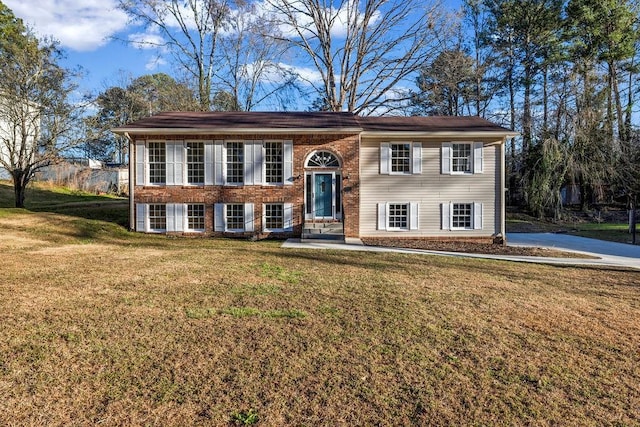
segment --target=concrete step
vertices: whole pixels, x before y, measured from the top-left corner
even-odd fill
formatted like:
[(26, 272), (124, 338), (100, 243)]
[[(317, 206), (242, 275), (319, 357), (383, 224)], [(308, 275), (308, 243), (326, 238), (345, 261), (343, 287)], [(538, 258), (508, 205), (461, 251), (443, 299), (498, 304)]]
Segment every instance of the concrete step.
[(303, 242), (307, 242), (321, 240), (345, 243), (345, 238), (344, 234), (332, 233), (304, 233), (303, 231), (300, 241)]

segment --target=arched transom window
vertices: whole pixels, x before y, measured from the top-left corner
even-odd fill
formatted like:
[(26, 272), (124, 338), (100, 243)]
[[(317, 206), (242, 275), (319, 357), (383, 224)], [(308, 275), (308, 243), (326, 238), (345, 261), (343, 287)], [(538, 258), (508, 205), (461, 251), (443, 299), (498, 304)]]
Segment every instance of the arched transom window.
[(316, 167), (325, 168), (340, 167), (340, 162), (338, 158), (332, 153), (327, 151), (319, 151), (312, 154), (309, 158), (306, 165), (308, 167)]

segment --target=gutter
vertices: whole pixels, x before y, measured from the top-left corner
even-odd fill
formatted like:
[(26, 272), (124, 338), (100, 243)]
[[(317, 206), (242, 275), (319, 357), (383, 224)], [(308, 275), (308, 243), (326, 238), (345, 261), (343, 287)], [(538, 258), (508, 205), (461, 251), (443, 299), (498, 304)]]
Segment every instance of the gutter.
[(129, 143), (129, 163), (128, 167), (129, 177), (129, 231), (134, 231), (135, 227), (134, 226), (135, 222), (134, 211), (134, 190), (135, 186), (134, 169), (134, 163), (132, 160), (134, 149), (133, 139), (130, 136), (128, 132), (124, 132), (123, 134)]

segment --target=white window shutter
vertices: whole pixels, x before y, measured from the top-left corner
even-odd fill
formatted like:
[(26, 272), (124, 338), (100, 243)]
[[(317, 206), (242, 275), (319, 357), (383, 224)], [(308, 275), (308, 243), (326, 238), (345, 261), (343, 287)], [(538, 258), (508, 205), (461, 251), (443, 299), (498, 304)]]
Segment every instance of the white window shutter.
[(378, 203), (377, 207), (378, 209), (378, 230), (386, 230), (387, 228), (387, 204), (385, 203)]
[(473, 173), (475, 174), (484, 172), (483, 157), (483, 142), (474, 142), (473, 147)]
[(183, 232), (184, 230), (185, 207), (187, 207), (183, 204), (166, 204), (166, 210), (167, 232)]
[(184, 168), (186, 158), (184, 141), (177, 141), (173, 143), (174, 147), (174, 151), (175, 155), (174, 160), (175, 160), (174, 169), (174, 181), (175, 185), (183, 185), (185, 181), (184, 176), (185, 170), (185, 166)]
[(211, 141), (205, 141), (204, 145), (205, 155), (205, 180), (204, 185), (214, 185), (214, 147)]
[(253, 142), (253, 157), (254, 165), (253, 163), (254, 171), (253, 176), (254, 184), (259, 185), (264, 182), (263, 177), (264, 164), (263, 145), (262, 141), (257, 140)]
[(293, 185), (294, 178), (293, 177), (293, 141), (288, 140), (283, 142), (283, 179), (285, 185)]
[(248, 232), (253, 232), (254, 230), (254, 204), (252, 203), (245, 203), (244, 206), (244, 230)]
[(418, 142), (414, 142), (412, 146), (412, 160), (413, 164), (412, 171), (413, 174), (422, 174), (422, 143)]
[(391, 169), (390, 167), (391, 157), (391, 151), (390, 144), (385, 142), (386, 143), (381, 143), (380, 148), (380, 174), (389, 174)]
[(419, 227), (419, 206), (418, 202), (411, 202), (409, 208), (409, 226), (410, 230), (417, 230)]
[(175, 167), (174, 144), (169, 142), (168, 141), (165, 145), (166, 161), (165, 159), (166, 168), (166, 172), (165, 181), (166, 185), (175, 185)]
[(441, 153), (441, 170), (442, 174), (451, 174), (451, 159), (452, 143), (446, 142), (448, 143), (442, 143)]
[(135, 162), (135, 169), (136, 167), (135, 176), (135, 185), (143, 186), (146, 185), (146, 176), (145, 167), (147, 162), (146, 159), (146, 148), (144, 140), (136, 141)]
[(138, 203), (136, 206), (136, 231), (141, 232), (146, 232), (147, 230), (146, 223), (147, 225), (147, 204)]
[(221, 203), (216, 203), (214, 206), (214, 231), (218, 232), (222, 232), (226, 230), (226, 225), (225, 204)]
[(254, 157), (253, 143), (249, 141), (245, 141), (243, 145), (244, 157), (244, 163), (243, 167), (244, 173), (243, 181), (244, 185), (254, 185), (254, 170), (255, 166)]
[(451, 204), (449, 203), (442, 203), (441, 206), (442, 213), (441, 220), (442, 229), (445, 230), (450, 230), (451, 228)]
[(177, 142), (167, 142), (165, 146), (166, 148), (166, 185), (183, 185), (183, 176), (184, 148), (184, 144), (181, 140)]
[(284, 231), (292, 231), (293, 229), (293, 204), (291, 203), (284, 203), (283, 206), (283, 225)]
[(216, 140), (214, 146), (214, 185), (225, 185), (225, 176), (224, 165), (226, 164), (225, 160), (225, 156), (224, 143), (220, 140)]
[(474, 203), (473, 206), (473, 212), (474, 216), (473, 227), (475, 229), (482, 229), (483, 215), (483, 205), (480, 203)]

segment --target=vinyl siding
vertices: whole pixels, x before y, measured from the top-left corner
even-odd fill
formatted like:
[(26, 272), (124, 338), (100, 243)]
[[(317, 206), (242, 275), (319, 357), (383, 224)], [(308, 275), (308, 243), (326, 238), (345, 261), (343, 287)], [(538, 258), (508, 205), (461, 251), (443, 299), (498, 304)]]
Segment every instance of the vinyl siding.
[[(363, 138), (361, 142), (361, 162), (360, 233), (362, 237), (386, 236), (395, 235), (399, 237), (442, 237), (446, 238), (465, 237), (482, 237), (493, 236), (500, 231), (500, 145), (500, 141), (484, 140), (483, 174), (451, 175), (441, 173), (441, 144), (451, 140), (414, 140), (422, 143), (422, 173), (410, 175), (388, 175), (380, 174), (380, 144), (389, 140)], [(419, 202), (419, 221), (417, 230), (389, 231), (378, 230), (378, 204), (387, 202), (407, 203)], [(483, 223), (481, 230), (443, 230), (441, 224), (441, 204), (450, 202), (469, 203), (483, 203)], [(470, 141), (461, 137), (459, 141)]]

